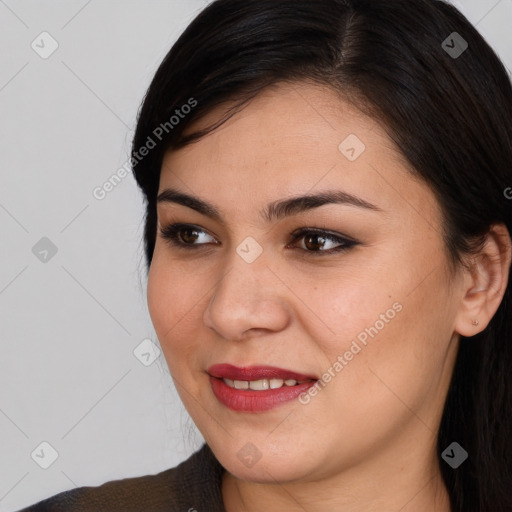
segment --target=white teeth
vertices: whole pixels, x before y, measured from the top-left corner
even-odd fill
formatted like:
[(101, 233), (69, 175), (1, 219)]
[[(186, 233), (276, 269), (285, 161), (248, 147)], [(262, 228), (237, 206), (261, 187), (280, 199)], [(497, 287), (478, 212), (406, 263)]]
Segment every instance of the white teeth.
[(271, 389), (275, 389), (279, 388), (283, 386), (284, 380), (282, 379), (270, 379), (269, 384), (270, 382), (270, 387)]
[(252, 390), (256, 390), (260, 391), (269, 389), (269, 380), (267, 379), (259, 379), (261, 380), (254, 381), (250, 381), (249, 384), (249, 388)]
[(232, 388), (242, 390), (248, 390), (246, 389), (261, 391), (271, 389), (278, 389), (284, 386), (294, 386), (298, 384), (298, 381), (291, 379), (286, 380), (273, 378), (274, 379), (262, 379), (254, 381), (231, 380), (231, 379), (224, 378), (223, 380), (225, 384)]

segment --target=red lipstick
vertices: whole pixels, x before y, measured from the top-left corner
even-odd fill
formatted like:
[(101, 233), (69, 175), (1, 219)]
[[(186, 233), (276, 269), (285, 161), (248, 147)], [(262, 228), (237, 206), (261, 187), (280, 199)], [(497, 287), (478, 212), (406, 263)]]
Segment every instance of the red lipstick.
[[(221, 403), (232, 410), (240, 412), (260, 412), (268, 410), (293, 400), (312, 386), (317, 381), (316, 377), (295, 372), (275, 367), (263, 366), (239, 367), (228, 364), (218, 364), (211, 366), (208, 370), (213, 393)], [(234, 381), (240, 381), (237, 383), (246, 389), (236, 389)], [(298, 381), (295, 385), (288, 385), (283, 382), (288, 380), (288, 384), (292, 384), (292, 381)], [(250, 386), (255, 386), (260, 389), (247, 389), (251, 381)], [(270, 389), (272, 385), (276, 389)]]

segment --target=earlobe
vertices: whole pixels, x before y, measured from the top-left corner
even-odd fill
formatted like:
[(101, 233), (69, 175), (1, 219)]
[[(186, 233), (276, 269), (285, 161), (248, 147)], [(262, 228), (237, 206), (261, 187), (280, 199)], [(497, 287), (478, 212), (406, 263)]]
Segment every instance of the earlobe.
[(512, 248), (509, 232), (504, 224), (497, 224), (492, 226), (486, 236), (485, 242), (479, 252), (471, 256), (471, 260), (464, 272), (464, 280), (462, 297), (454, 328), (456, 332), (465, 337), (474, 336), (485, 329), (498, 309), (508, 285)]

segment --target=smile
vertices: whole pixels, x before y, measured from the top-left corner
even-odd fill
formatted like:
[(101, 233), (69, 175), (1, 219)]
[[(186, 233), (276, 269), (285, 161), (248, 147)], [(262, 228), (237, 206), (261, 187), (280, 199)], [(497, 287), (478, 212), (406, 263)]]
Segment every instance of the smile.
[(240, 390), (246, 390), (248, 389), (258, 391), (263, 391), (269, 389), (278, 389), (284, 386), (292, 387), (297, 385), (306, 383), (307, 381), (298, 382), (297, 380), (291, 379), (262, 379), (253, 381), (237, 380), (233, 380), (225, 378), (224, 377), (223, 382), (232, 388)]
[(233, 411), (254, 413), (267, 411), (295, 400), (318, 381), (315, 377), (280, 368), (265, 366), (239, 367), (229, 364), (212, 365), (208, 370), (209, 378), (212, 391), (218, 402)]

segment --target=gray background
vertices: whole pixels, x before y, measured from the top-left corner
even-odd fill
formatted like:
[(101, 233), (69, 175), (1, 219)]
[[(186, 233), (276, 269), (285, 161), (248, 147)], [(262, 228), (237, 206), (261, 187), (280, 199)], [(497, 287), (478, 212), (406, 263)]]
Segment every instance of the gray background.
[[(131, 173), (101, 200), (95, 198), (92, 191), (108, 180), (127, 161), (137, 110), (154, 71), (174, 41), (199, 10), (207, 4), (204, 0), (130, 1), (69, 0), (55, 1), (0, 0), (0, 354), (0, 511), (10, 512), (73, 486), (98, 485), (109, 480), (159, 472), (183, 460), (200, 446), (202, 439), (179, 401), (162, 355), (148, 351), (148, 341), (158, 344), (147, 309), (142, 239), (143, 203)], [(462, 0), (452, 2), (468, 17), (500, 55), (507, 67), (512, 70), (512, 0)], [(47, 57), (54, 44), (59, 47)]]

